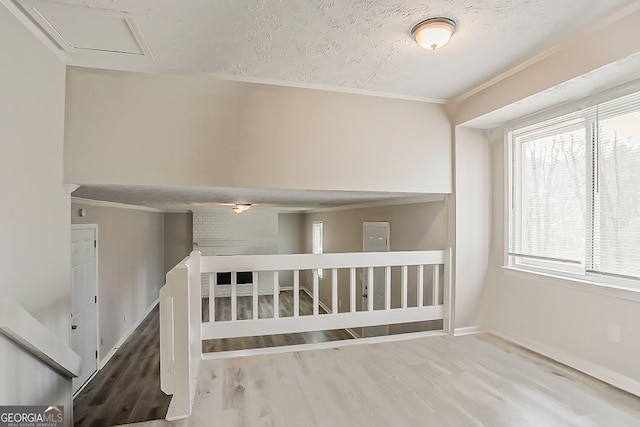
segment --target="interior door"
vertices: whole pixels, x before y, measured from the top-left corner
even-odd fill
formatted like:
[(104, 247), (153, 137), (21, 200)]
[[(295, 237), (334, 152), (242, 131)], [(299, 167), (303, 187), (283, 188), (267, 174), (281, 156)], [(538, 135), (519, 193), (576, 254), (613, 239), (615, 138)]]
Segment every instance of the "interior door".
[(96, 231), (93, 227), (84, 229), (72, 229), (71, 234), (71, 274), (72, 284), (71, 343), (72, 349), (82, 358), (82, 372), (80, 376), (72, 380), (73, 393), (75, 394), (80, 388), (97, 370), (97, 329), (96, 324), (97, 320), (96, 253)]
[[(384, 252), (390, 250), (390, 224), (387, 222), (365, 222), (363, 225), (363, 252)], [(366, 270), (364, 271), (363, 290), (363, 309), (367, 310), (368, 298), (374, 297), (374, 310), (384, 309), (385, 305), (385, 270), (382, 266), (378, 268), (374, 268), (373, 289), (371, 289), (367, 282), (367, 274)], [(367, 327), (363, 328), (363, 337), (388, 335), (388, 325), (380, 325), (382, 326)]]

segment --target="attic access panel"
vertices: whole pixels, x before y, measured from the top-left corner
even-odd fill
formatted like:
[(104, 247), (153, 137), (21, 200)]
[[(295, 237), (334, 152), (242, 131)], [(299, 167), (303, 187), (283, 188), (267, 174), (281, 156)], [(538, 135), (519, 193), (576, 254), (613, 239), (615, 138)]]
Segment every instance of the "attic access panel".
[(133, 16), (127, 12), (37, 0), (19, 0), (20, 4), (25, 12), (38, 24), (43, 31), (63, 49), (68, 52), (103, 52), (153, 57), (151, 52)]

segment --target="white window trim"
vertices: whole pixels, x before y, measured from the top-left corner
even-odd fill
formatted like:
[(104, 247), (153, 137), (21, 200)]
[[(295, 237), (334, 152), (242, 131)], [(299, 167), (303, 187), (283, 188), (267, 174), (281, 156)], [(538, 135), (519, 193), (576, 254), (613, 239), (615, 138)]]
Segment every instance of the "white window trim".
[(509, 203), (511, 195), (510, 187), (512, 174), (510, 158), (510, 141), (509, 134), (515, 130), (576, 111), (610, 101), (640, 91), (640, 81), (636, 81), (603, 93), (586, 98), (580, 101), (549, 110), (523, 119), (514, 120), (503, 128), (503, 163), (504, 167), (503, 194), (503, 270), (511, 274), (516, 274), (532, 275), (556, 279), (563, 286), (599, 294), (640, 302), (640, 279), (620, 277), (613, 275), (603, 275), (586, 271), (584, 263), (580, 264), (582, 272), (578, 273), (564, 272), (557, 270), (538, 268), (518, 264), (515, 260), (516, 256), (509, 254), (510, 222), (510, 207)]
[(561, 274), (555, 274), (549, 271), (538, 271), (507, 266), (502, 266), (505, 275), (526, 279), (535, 278), (553, 279), (552, 285), (605, 296), (614, 298), (640, 302), (640, 289), (632, 287), (613, 285), (615, 284), (606, 284), (583, 277), (573, 277)]

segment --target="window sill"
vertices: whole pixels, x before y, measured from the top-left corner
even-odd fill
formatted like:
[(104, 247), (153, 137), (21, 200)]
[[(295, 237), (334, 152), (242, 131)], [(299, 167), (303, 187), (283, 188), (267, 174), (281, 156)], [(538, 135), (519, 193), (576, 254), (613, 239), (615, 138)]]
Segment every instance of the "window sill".
[(506, 274), (515, 276), (540, 277), (549, 278), (555, 280), (552, 285), (567, 288), (574, 290), (596, 294), (614, 298), (640, 302), (640, 289), (631, 287), (599, 282), (585, 278), (580, 278), (551, 273), (508, 266), (501, 266)]

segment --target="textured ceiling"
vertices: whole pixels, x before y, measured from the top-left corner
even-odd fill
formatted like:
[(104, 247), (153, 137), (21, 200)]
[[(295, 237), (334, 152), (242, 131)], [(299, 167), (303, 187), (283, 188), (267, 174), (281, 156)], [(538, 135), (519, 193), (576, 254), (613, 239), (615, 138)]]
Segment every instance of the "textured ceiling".
[(334, 191), (274, 190), (254, 189), (195, 187), (164, 187), (105, 185), (86, 185), (79, 188), (72, 193), (73, 197), (83, 198), (152, 207), (162, 209), (191, 209), (201, 207), (227, 205), (238, 203), (245, 203), (256, 204), (262, 207), (278, 207), (282, 209), (300, 210), (379, 202), (393, 199), (399, 202), (438, 200), (443, 197), (427, 196), (423, 194), (408, 193)]
[[(121, 26), (127, 37), (134, 36), (145, 52), (147, 47), (152, 56), (90, 50), (66, 49), (70, 64), (121, 70), (202, 74), (223, 78), (385, 95), (424, 100), (452, 100), (464, 94), (595, 24), (597, 20), (636, 1), (628, 0), (245, 0), (56, 0), (74, 10), (64, 22), (70, 23), (69, 34), (80, 34), (75, 30), (96, 31), (96, 40), (115, 40), (114, 36), (99, 25), (87, 26), (88, 19), (75, 18), (76, 14), (125, 16), (132, 27)], [(374, 202), (387, 199), (416, 198), (414, 194), (256, 190), (252, 189), (109, 186), (83, 186), (72, 195), (79, 197), (171, 209), (243, 202), (300, 209)], [(640, 71), (640, 58), (636, 56), (553, 88), (483, 117), (470, 125), (482, 128), (494, 127), (517, 115), (522, 116), (574, 98), (590, 88), (599, 89), (628, 77), (630, 71)], [(432, 16), (445, 16), (457, 21), (458, 29), (448, 45), (435, 52), (424, 51), (409, 37), (410, 28), (419, 21)], [(14, 0), (23, 4), (41, 5), (48, 0)], [(59, 5), (44, 4), (62, 13)]]
[[(258, 81), (275, 81), (286, 84), (380, 93), (423, 99), (450, 99), (474, 88), (516, 65), (555, 45), (632, 1), (628, 0), (447, 0), (414, 1), (406, 0), (169, 0), (62, 0), (66, 3), (126, 12), (133, 16), (156, 59), (114, 53), (92, 54), (71, 53), (71, 63), (78, 66), (96, 64), (117, 69), (153, 68), (191, 73), (205, 73), (221, 77)], [(448, 45), (434, 53), (423, 50), (409, 37), (410, 28), (419, 21), (432, 16), (452, 17), (458, 24), (458, 30)]]

